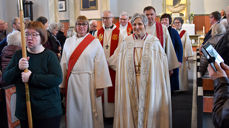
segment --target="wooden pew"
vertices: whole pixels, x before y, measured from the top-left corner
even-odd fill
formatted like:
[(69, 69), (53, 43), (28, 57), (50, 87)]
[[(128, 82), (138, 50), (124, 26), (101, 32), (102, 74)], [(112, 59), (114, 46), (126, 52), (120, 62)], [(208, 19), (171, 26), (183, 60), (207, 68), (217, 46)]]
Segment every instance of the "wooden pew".
[(2, 128), (6, 128), (4, 127), (13, 128), (18, 127), (20, 124), (19, 120), (15, 117), (16, 101), (16, 87), (13, 85), (8, 85), (10, 86), (2, 87), (0, 92), (2, 97), (1, 98), (3, 105), (4, 106), (0, 109), (4, 109), (1, 111), (6, 111), (3, 113), (5, 114), (0, 116), (5, 117), (7, 118), (5, 119), (4, 120), (3, 118), (2, 123), (5, 125), (0, 127)]

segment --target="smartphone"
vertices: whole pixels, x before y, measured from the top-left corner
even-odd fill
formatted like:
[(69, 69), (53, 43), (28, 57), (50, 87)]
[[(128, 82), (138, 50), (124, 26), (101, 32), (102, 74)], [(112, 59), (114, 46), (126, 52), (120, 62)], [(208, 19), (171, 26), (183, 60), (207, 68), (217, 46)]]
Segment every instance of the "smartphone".
[(203, 46), (201, 50), (204, 55), (207, 59), (210, 64), (215, 71), (216, 71), (216, 69), (214, 65), (214, 62), (218, 63), (220, 65), (221, 62), (225, 62), (224, 61), (222, 58), (211, 44), (209, 42), (204, 45)]

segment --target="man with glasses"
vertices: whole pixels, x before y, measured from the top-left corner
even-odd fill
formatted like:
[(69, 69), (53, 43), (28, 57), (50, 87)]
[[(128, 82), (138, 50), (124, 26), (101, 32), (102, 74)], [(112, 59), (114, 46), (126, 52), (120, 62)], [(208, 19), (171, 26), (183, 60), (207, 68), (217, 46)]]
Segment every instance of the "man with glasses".
[(129, 21), (129, 17), (127, 13), (128, 12), (122, 12), (119, 17), (119, 21), (116, 25), (120, 30), (120, 32), (123, 36), (124, 38), (131, 34), (132, 30), (132, 26), (130, 22), (127, 21)]
[[(114, 54), (114, 51), (115, 53), (117, 47), (119, 46), (122, 41), (123, 37), (121, 36), (120, 31), (113, 22), (113, 14), (108, 10), (107, 10), (103, 12), (102, 17), (103, 26), (98, 31), (95, 35), (99, 40), (101, 44), (103, 47), (108, 64), (109, 64), (117, 57), (114, 56), (119, 54)], [(114, 113), (114, 107), (115, 87), (114, 89), (115, 83), (115, 71), (114, 66), (110, 65), (109, 65), (109, 69), (112, 82), (112, 84), (113, 86), (109, 88), (104, 90), (104, 116), (108, 118), (111, 117), (113, 117)]]
[[(215, 11), (211, 13), (209, 17), (209, 19), (211, 27), (207, 34), (205, 36), (203, 44), (205, 44), (209, 38), (210, 39), (212, 37), (211, 34), (212, 28), (215, 24), (219, 23), (221, 18), (221, 14), (217, 11)], [(204, 32), (203, 34), (205, 34)]]
[(95, 20), (91, 20), (89, 23), (89, 33), (93, 35), (94, 37), (97, 30), (97, 21)]

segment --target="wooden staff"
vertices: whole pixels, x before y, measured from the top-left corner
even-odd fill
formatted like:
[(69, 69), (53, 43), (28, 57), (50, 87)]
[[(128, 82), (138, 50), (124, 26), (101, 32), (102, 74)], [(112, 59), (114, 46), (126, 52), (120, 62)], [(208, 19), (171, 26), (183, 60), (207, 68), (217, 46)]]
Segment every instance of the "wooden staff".
[[(22, 0), (19, 0), (19, 6), (20, 20), (21, 32), (21, 36), (22, 56), (23, 58), (27, 58), (26, 48), (25, 35), (25, 29), (24, 31), (25, 27), (24, 22), (23, 5)], [(27, 111), (28, 121), (29, 128), (32, 128), (33, 127), (32, 118), (31, 105), (30, 101), (29, 86), (27, 82), (25, 83), (23, 84), (25, 84), (25, 88), (26, 102)], [(28, 72), (28, 69), (25, 69), (24, 72)]]

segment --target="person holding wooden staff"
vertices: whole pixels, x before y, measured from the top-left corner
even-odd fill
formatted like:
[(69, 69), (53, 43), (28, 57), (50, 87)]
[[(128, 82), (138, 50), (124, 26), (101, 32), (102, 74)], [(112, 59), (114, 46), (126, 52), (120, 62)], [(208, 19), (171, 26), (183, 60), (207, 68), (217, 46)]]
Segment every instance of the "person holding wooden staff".
[[(15, 115), (20, 121), (22, 128), (28, 128), (28, 119), (26, 109), (25, 87), (24, 83), (28, 83), (30, 88), (30, 95), (31, 105), (33, 124), (33, 128), (59, 128), (62, 111), (61, 104), (60, 93), (58, 85), (62, 82), (62, 74), (60, 65), (57, 56), (53, 52), (49, 50), (44, 48), (43, 45), (47, 40), (47, 32), (44, 27), (42, 23), (36, 21), (34, 22), (30, 22), (26, 27), (25, 33), (27, 49), (26, 48), (28, 57), (26, 58), (22, 58), (22, 50), (17, 51), (11, 60), (4, 73), (3, 74), (3, 78), (6, 82), (10, 83), (14, 83), (16, 86), (16, 110)], [(28, 69), (28, 72), (22, 72), (26, 69)]]

